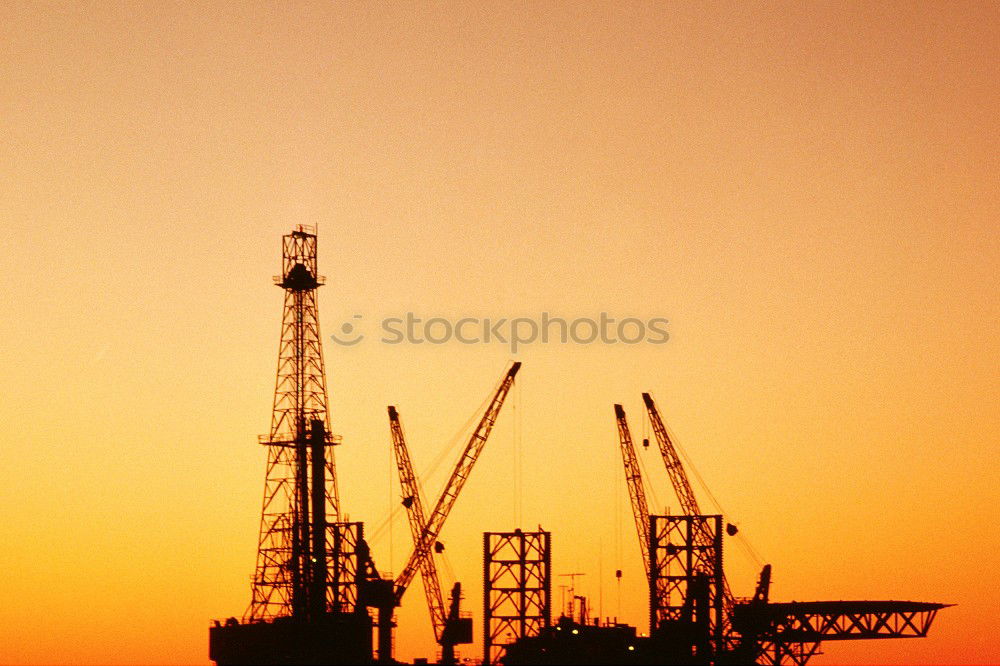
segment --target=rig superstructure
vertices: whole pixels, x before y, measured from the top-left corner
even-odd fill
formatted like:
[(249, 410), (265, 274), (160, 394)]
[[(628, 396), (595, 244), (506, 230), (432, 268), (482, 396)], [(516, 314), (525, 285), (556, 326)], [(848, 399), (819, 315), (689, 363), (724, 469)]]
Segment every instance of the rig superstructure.
[[(473, 642), (473, 619), (460, 608), (462, 585), (454, 584), (446, 607), (435, 561), (441, 532), (488, 439), (522, 364), (514, 362), (504, 372), (435, 503), (426, 505), (409, 453), (398, 409), (388, 405), (389, 434), (414, 548), (395, 580), (379, 573), (361, 523), (342, 520), (334, 452), (341, 439), (332, 434), (316, 293), (325, 280), (318, 272), (316, 230), (301, 225), (283, 237), (282, 272), (273, 281), (284, 290), (284, 310), (270, 431), (259, 440), (268, 450), (256, 565), (251, 586), (251, 601), (242, 618), (215, 622), (209, 631), (209, 657), (220, 666), (243, 664), (393, 664), (394, 614), (412, 580), (420, 573), (436, 642), (442, 647), (438, 663), (457, 664), (456, 646)], [(682, 511), (676, 515), (650, 514), (645, 486), (623, 406), (613, 405), (618, 439), (649, 595), (648, 635), (629, 625), (590, 618), (586, 598), (572, 594), (569, 608), (552, 621), (552, 534), (544, 530), (483, 533), (483, 607), (482, 664), (789, 664), (804, 666), (825, 641), (926, 636), (937, 613), (946, 604), (896, 601), (831, 601), (776, 603), (770, 601), (771, 566), (764, 565), (752, 598), (735, 598), (723, 570), (723, 537), (736, 535), (735, 527), (701, 510), (677, 450), (650, 393), (641, 394), (656, 442)]]
[(339, 499), (333, 448), (341, 440), (329, 431), (329, 409), (316, 293), (325, 280), (318, 272), (316, 233), (301, 225), (283, 238), (282, 272), (273, 282), (284, 290), (284, 309), (270, 432), (259, 440), (268, 450), (256, 568), (253, 575), (251, 601), (241, 622), (233, 618), (210, 628), (210, 658), (220, 664), (267, 663), (363, 663), (371, 660), (372, 624), (359, 596), (372, 567), (365, 542), (362, 523), (339, 522)]
[(905, 601), (822, 601), (775, 603), (770, 601), (771, 564), (764, 565), (752, 598), (734, 598), (723, 569), (723, 536), (736, 536), (737, 527), (723, 522), (723, 516), (703, 514), (680, 457), (650, 393), (641, 394), (656, 442), (682, 512), (677, 515), (654, 515), (649, 512), (644, 483), (623, 405), (613, 405), (619, 445), (649, 591), (649, 635), (640, 635), (633, 626), (592, 622), (586, 613), (562, 615), (554, 626), (546, 625), (542, 631), (524, 632), (506, 646), (501, 661), (505, 664), (763, 664), (804, 666), (826, 641), (925, 637), (938, 611), (947, 604)]

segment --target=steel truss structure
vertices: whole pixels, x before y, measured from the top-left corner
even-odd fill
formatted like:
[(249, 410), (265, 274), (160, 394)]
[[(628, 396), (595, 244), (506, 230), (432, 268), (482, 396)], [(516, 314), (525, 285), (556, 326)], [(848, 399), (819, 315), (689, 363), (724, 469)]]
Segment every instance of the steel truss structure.
[(362, 559), (366, 554), (359, 554), (359, 544), (364, 541), (364, 522), (338, 522), (331, 525), (330, 573), (329, 590), (327, 598), (329, 610), (333, 612), (353, 613), (365, 611), (365, 606), (358, 603), (359, 586), (365, 574), (365, 563)]
[[(724, 649), (723, 612), (725, 589), (723, 572), (722, 515), (649, 515), (650, 605), (650, 631), (651, 635), (667, 623), (705, 623), (714, 643), (712, 649), (717, 653)], [(700, 593), (703, 597), (700, 609), (697, 597)]]
[(551, 533), (546, 531), (530, 532), (516, 530), (512, 532), (484, 532), (484, 635), (483, 664), (498, 664), (506, 645), (523, 637), (536, 636), (551, 625)]
[(338, 558), (325, 556), (336, 552), (337, 542), (351, 543), (350, 531), (337, 528), (339, 501), (333, 447), (340, 439), (328, 432), (329, 410), (316, 291), (325, 281), (317, 272), (317, 241), (314, 228), (300, 226), (283, 238), (282, 274), (273, 281), (286, 292), (270, 433), (259, 440), (268, 450), (257, 559), (252, 585), (252, 600), (243, 621), (253, 622), (288, 616), (310, 617), (351, 604), (357, 593), (342, 588), (354, 584), (339, 576)]
[(745, 610), (753, 625), (760, 628), (758, 664), (789, 664), (803, 666), (818, 650), (820, 641), (893, 638), (916, 638), (925, 637), (937, 613), (946, 604), (900, 601), (823, 601), (811, 602), (772, 603), (756, 608), (750, 607)]

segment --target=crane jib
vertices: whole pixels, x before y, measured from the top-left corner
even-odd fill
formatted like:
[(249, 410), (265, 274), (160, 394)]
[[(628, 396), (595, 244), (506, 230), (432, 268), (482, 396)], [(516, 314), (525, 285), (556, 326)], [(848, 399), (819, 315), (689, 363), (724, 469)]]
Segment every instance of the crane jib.
[(651, 564), (649, 550), (650, 533), (648, 519), (649, 511), (640, 470), (623, 406), (617, 403), (614, 407), (618, 429), (620, 446), (628, 489), (645, 569), (647, 582), (651, 575)]
[(395, 581), (395, 597), (397, 606), (423, 560), (427, 559), (445, 521), (486, 442), (521, 364), (515, 361), (506, 373), (500, 383), (487, 409), (470, 439), (425, 526), (419, 543), (415, 547), (405, 567)]
[[(394, 406), (389, 406), (388, 409), (392, 439), (407, 515), (414, 544), (419, 544), (425, 529), (426, 522), (420, 490), (412, 465), (398, 413)], [(445, 625), (445, 613), (439, 578), (433, 557), (427, 557), (421, 562), (420, 571), (436, 640), (440, 641)]]
[[(642, 397), (669, 477), (682, 508), (682, 513), (688, 515), (701, 515), (701, 511), (675, 446), (669, 435), (654, 401), (649, 393), (643, 393)], [(728, 616), (735, 602), (728, 581), (723, 574), (722, 579), (722, 593)], [(702, 530), (698, 530), (695, 534), (695, 542), (707, 546), (714, 537)]]

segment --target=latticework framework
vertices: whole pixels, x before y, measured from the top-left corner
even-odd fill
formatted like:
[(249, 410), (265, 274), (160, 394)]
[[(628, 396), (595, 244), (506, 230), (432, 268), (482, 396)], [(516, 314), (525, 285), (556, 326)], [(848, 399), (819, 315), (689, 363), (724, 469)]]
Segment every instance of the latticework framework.
[[(310, 609), (310, 589), (318, 576), (311, 553), (319, 547), (311, 544), (310, 494), (314, 505), (322, 498), (323, 507), (313, 506), (314, 516), (323, 518), (312, 531), (325, 533), (326, 553), (334, 552), (339, 501), (332, 445), (338, 440), (328, 430), (328, 403), (316, 291), (324, 282), (317, 272), (317, 239), (312, 229), (301, 226), (284, 237), (282, 274), (273, 280), (286, 291), (270, 434), (260, 438), (268, 452), (257, 561), (252, 587), (252, 600), (245, 619), (255, 621), (292, 615), (304, 616)], [(310, 436), (316, 423), (323, 427), (323, 462), (312, 467), (310, 460)], [(338, 602), (336, 577), (319, 584), (326, 589), (327, 605)], [(324, 486), (321, 496), (310, 492), (311, 487)], [(330, 558), (329, 564), (336, 568), (336, 558)]]
[(888, 601), (835, 601), (831, 602), (798, 602), (770, 604), (759, 608), (750, 607), (746, 611), (757, 625), (766, 627), (760, 633), (756, 663), (774, 665), (785, 664), (803, 666), (817, 653), (821, 641), (893, 638), (918, 638), (926, 636), (937, 613), (944, 605), (933, 603)]
[(718, 515), (690, 515), (664, 516), (650, 515), (650, 522), (650, 627), (653, 632), (665, 621), (692, 620), (695, 606), (691, 593), (696, 587), (699, 578), (707, 583), (709, 611), (708, 624), (717, 650), (722, 644), (724, 582), (723, 577), (722, 536), (722, 517)]
[(364, 563), (359, 560), (358, 545), (364, 537), (363, 522), (339, 522), (331, 524), (328, 533), (328, 541), (331, 545), (330, 556), (330, 571), (327, 600), (331, 611), (348, 613), (363, 609), (357, 608), (359, 580), (364, 575)]
[(522, 637), (535, 636), (551, 625), (551, 532), (524, 532), (516, 529), (514, 532), (484, 533), (484, 664), (497, 664), (506, 646)]

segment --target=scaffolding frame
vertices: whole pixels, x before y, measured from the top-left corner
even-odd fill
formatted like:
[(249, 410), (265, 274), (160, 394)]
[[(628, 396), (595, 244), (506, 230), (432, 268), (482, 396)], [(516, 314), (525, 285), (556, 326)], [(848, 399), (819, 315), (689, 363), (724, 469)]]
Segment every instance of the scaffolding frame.
[(551, 626), (551, 533), (546, 531), (526, 532), (516, 530), (512, 532), (484, 532), (484, 593), (483, 664), (497, 664), (504, 653), (506, 646), (520, 638), (537, 635)]
[[(649, 515), (649, 556), (651, 567), (649, 580), (650, 616), (650, 634), (655, 633), (664, 622), (701, 622), (706, 620), (714, 651), (718, 653), (724, 649), (724, 597), (722, 515)], [(707, 584), (708, 618), (696, 617), (697, 604), (693, 594), (702, 584)]]

